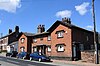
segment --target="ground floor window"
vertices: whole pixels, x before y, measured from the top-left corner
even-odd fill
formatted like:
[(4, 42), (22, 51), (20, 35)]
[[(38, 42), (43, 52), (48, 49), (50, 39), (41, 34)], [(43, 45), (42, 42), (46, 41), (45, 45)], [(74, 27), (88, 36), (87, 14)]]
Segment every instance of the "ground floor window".
[(51, 46), (48, 46), (47, 49), (48, 52), (51, 52)]
[(25, 51), (25, 47), (20, 47), (21, 52)]
[(79, 47), (81, 51), (84, 51), (84, 45), (82, 44), (78, 45), (81, 47)]
[(57, 44), (56, 47), (57, 47), (57, 51), (60, 52), (64, 52), (65, 48), (64, 50), (64, 44)]
[(33, 47), (33, 51), (36, 52), (37, 50), (37, 48), (35, 47)]

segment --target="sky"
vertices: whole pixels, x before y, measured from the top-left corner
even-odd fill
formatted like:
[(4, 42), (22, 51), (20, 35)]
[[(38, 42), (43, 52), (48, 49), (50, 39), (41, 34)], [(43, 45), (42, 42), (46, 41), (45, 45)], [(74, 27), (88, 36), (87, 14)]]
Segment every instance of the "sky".
[[(3, 36), (8, 34), (8, 30), (11, 29), (12, 29), (13, 32), (15, 28), (15, 26), (19, 26), (21, 32), (24, 32), (37, 33), (37, 26), (41, 24), (45, 25), (46, 30), (50, 28), (54, 22), (55, 23), (58, 19), (59, 20), (61, 21), (63, 17), (71, 18), (72, 24), (73, 24), (82, 28), (89, 30), (93, 30), (93, 26), (92, 9), (92, 0), (0, 0), (0, 33), (3, 33)], [(100, 7), (99, 9), (100, 4), (100, 0), (95, 0), (94, 5), (95, 3), (95, 9), (96, 25), (96, 31), (99, 32), (100, 32), (100, 26), (99, 28), (100, 22), (99, 23), (100, 15)]]

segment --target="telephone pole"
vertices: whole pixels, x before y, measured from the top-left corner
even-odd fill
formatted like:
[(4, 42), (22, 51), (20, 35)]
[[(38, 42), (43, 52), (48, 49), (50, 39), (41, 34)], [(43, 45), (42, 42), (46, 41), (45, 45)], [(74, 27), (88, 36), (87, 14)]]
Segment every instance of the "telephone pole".
[(94, 30), (94, 39), (95, 51), (95, 64), (99, 64), (99, 60), (98, 51), (98, 45), (96, 41), (96, 27), (95, 16), (94, 3), (95, 0), (92, 0), (92, 10), (93, 18)]

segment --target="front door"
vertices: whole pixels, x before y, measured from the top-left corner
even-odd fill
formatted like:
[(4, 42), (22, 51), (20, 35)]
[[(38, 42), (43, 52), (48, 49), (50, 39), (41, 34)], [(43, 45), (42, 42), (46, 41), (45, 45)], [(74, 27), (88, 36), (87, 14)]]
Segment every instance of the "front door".
[(45, 55), (46, 53), (46, 46), (44, 45), (40, 45), (42, 46), (37, 46), (37, 51)]

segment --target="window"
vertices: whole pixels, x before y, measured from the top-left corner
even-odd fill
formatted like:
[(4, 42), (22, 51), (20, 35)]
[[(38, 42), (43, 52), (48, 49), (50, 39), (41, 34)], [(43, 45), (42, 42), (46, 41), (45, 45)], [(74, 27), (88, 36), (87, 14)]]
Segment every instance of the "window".
[(80, 50), (83, 51), (84, 49), (84, 45), (82, 44), (80, 44)]
[(25, 47), (23, 45), (21, 48), (20, 46), (20, 50), (22, 53), (25, 49)]
[(37, 48), (35, 47), (33, 47), (33, 51), (36, 52), (37, 50)]
[(86, 36), (88, 42), (89, 38), (87, 35), (87, 38)]
[(39, 39), (42, 41), (43, 39), (43, 37)]
[(47, 49), (48, 52), (51, 52), (51, 46), (48, 46)]
[(63, 52), (64, 50), (64, 45), (63, 44), (59, 44), (58, 46), (57, 44), (57, 51), (59, 52)]
[(57, 32), (57, 37), (60, 37), (58, 38), (63, 37), (63, 32)]
[(21, 43), (24, 43), (25, 38), (21, 38)]
[(49, 41), (51, 40), (51, 36), (49, 35), (47, 38), (48, 42)]
[(3, 39), (1, 39), (0, 43), (2, 44), (3, 43)]
[(37, 39), (33, 39), (33, 42), (36, 43), (37, 41)]
[(63, 38), (64, 36), (63, 35), (65, 31), (64, 30), (61, 30), (56, 32), (57, 34), (58, 39), (59, 38)]
[(8, 46), (4, 45), (4, 49), (6, 49), (6, 47)]

